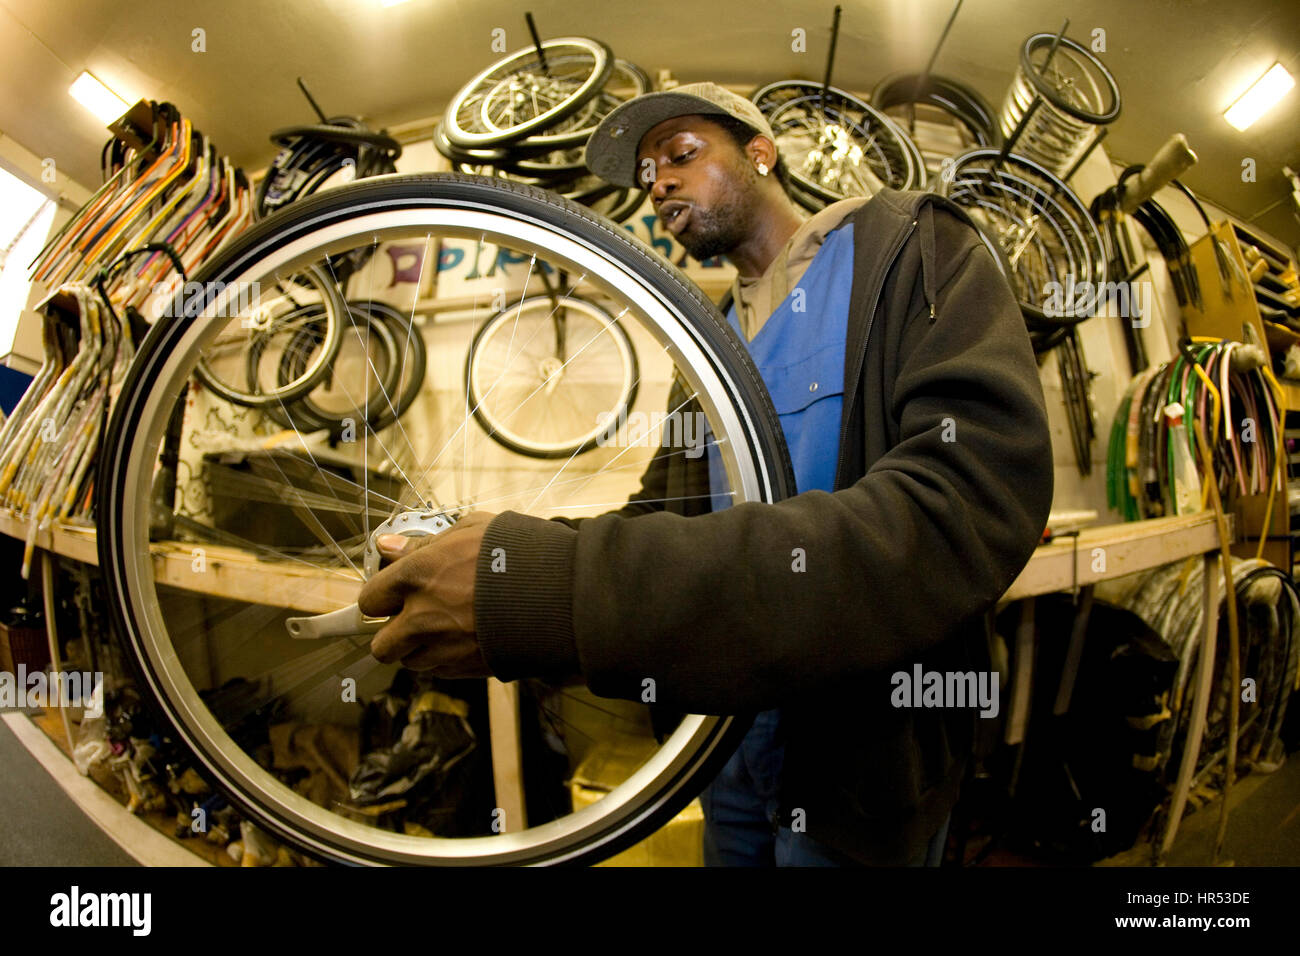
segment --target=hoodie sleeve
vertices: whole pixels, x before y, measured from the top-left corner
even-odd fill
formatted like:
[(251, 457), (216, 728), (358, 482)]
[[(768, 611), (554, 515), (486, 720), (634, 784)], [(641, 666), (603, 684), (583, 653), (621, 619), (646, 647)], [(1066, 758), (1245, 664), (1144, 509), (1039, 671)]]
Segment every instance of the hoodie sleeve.
[[(506, 680), (575, 665), (598, 695), (639, 700), (646, 680), (653, 680), (658, 703), (695, 713), (733, 713), (765, 709), (834, 681), (913, 660), (998, 600), (1027, 561), (1044, 527), (1052, 492), (1051, 445), (1037, 368), (1017, 303), (987, 250), (952, 212), (936, 209), (931, 225), (938, 269), (908, 294), (909, 316), (876, 324), (872, 349), (883, 348), (890, 375), (883, 397), (886, 416), (898, 434), (860, 480), (835, 494), (812, 490), (776, 504), (748, 503), (692, 518), (660, 512), (630, 518), (618, 512), (585, 520), (576, 529), (511, 512), (489, 525), (483, 552), (501, 542), (511, 554), (511, 573), (486, 582), (482, 553), (476, 606), (484, 655), (499, 677)], [(523, 616), (532, 616), (532, 636), (523, 634)]]

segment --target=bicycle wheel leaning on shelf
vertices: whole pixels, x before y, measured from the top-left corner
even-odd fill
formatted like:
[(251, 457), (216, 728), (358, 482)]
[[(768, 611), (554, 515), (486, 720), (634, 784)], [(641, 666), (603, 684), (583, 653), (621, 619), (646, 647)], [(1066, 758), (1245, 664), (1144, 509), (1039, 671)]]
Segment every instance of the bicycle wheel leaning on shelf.
[[(427, 360), (424, 338), (410, 319), (382, 301), (349, 302), (349, 320), (344, 329), (343, 344), (328, 371), (316, 387), (292, 403), (275, 402), (262, 409), (271, 419), (285, 428), (307, 431), (327, 429), (335, 441), (361, 430), (359, 424), (364, 418), (370, 430), (378, 432), (390, 426), (411, 406), (424, 382)], [(312, 361), (325, 336), (324, 310), (317, 306), (312, 311), (319, 318), (316, 323), (303, 325), (280, 357), (277, 379), (282, 383), (295, 380)], [(254, 379), (262, 363), (256, 349), (249, 349), (250, 380)]]

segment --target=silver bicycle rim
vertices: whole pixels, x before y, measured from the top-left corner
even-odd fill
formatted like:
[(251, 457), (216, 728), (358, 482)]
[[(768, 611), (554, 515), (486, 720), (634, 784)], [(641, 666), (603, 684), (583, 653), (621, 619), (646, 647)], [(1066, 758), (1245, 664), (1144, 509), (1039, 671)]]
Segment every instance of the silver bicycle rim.
[[(220, 377), (211, 368), (206, 357), (199, 360), (197, 373), (206, 386), (229, 400), (250, 407), (273, 405), (303, 395), (325, 376), (342, 340), (343, 324), (342, 314), (343, 302), (326, 270), (314, 264), (302, 274), (309, 278), (320, 295), (324, 314), (321, 318), (326, 324), (326, 335), (315, 357), (294, 379), (256, 393), (233, 386)], [(247, 294), (247, 289), (256, 287), (235, 287), (237, 295), (226, 297), (225, 302), (238, 301), (239, 297)], [(290, 339), (298, 329), (286, 327), (277, 332)], [(292, 283), (291, 277), (282, 282)], [(178, 307), (177, 314), (183, 314)]]
[[(299, 841), (331, 857), (363, 862), (494, 864), (538, 860), (561, 862), (621, 836), (620, 824), (640, 818), (671, 796), (671, 789), (655, 790), (658, 783), (672, 781), (710, 745), (723, 718), (689, 715), (648, 761), (599, 802), (556, 821), (515, 833), (463, 838), (409, 837), (349, 821), (306, 800), (263, 770), (235, 744), (200, 698), (174, 648), (159, 605), (149, 549), (149, 488), (153, 473), (152, 454), (133, 455), (125, 465), (123, 510), (126, 599), (139, 626), (139, 642), (148, 658), (152, 690), (171, 707), (186, 741), (207, 759), (209, 768), (257, 804), (269, 808)], [(356, 244), (357, 238), (406, 235), (433, 226), (443, 235), (498, 238), (540, 249), (609, 292), (635, 303), (646, 325), (660, 332), (677, 365), (698, 377), (698, 398), (717, 435), (739, 438), (756, 433), (747, 409), (725, 397), (740, 394), (703, 339), (679, 320), (660, 293), (584, 242), (517, 216), (471, 209), (393, 209), (329, 225), (273, 251), (230, 282), (232, 288), (270, 272), (290, 270)], [(149, 430), (134, 437), (138, 448), (157, 449), (171, 408), (190, 376), (194, 357), (219, 330), (220, 320), (195, 321), (179, 347), (166, 357), (141, 416)], [(763, 462), (736, 451), (736, 441), (726, 441), (718, 449), (738, 500), (765, 500), (774, 484)]]

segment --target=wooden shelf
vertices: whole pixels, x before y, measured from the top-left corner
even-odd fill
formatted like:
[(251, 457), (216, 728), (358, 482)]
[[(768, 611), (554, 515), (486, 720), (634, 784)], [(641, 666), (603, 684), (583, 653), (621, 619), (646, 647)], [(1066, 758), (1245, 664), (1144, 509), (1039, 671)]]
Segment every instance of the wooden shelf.
[[(1206, 511), (1195, 514), (1094, 527), (1081, 530), (1077, 538), (1062, 538), (1037, 548), (1024, 569), (1001, 599), (1007, 602), (1096, 583), (1156, 567), (1212, 550), (1219, 545), (1214, 512)], [(1104, 554), (1104, 570), (1098, 572), (1094, 567), (1103, 566), (1096, 553), (1097, 548)]]
[[(322, 614), (354, 603), (361, 584), (347, 569), (318, 569), (294, 562), (266, 561), (249, 552), (222, 545), (179, 542), (157, 542), (150, 547), (157, 582), (207, 595)], [(36, 536), (36, 547), (85, 563), (98, 565), (96, 529), (59, 523)], [(28, 536), (28, 519), (7, 510), (0, 512), (0, 533), (22, 540)]]
[[(98, 565), (98, 558), (95, 528), (85, 526), (56, 523), (49, 529), (37, 533), (35, 547), (86, 563)], [(10, 537), (25, 541), (29, 534), (30, 524), (27, 518), (7, 509), (0, 509), (0, 532)]]
[[(1164, 837), (1165, 851), (1173, 838), (1183, 811), (1208, 706), (1218, 604), (1216, 575), (1210, 571), (1219, 540), (1213, 512), (1083, 529), (1078, 535), (1039, 546), (1002, 600), (1013, 601), (1118, 577), (1201, 554), (1204, 562), (1204, 648), (1196, 680), (1192, 728), (1185, 747), (1184, 763)], [(242, 550), (222, 546), (161, 542), (150, 547), (156, 580), (192, 592), (313, 613), (330, 611), (354, 602), (361, 583), (345, 574), (282, 562), (265, 562)], [(524, 821), (517, 686), (488, 680), (493, 776), (499, 805), (514, 809), (513, 820)], [(95, 530), (58, 524), (37, 537), (37, 545), (74, 559), (96, 563)], [(1024, 653), (1012, 683), (1013, 695), (1007, 724), (1023, 737), (1028, 711), (1032, 653)], [(25, 540), (28, 523), (16, 514), (0, 512), (0, 532)], [(203, 560), (197, 561), (196, 549), (201, 547)], [(1021, 640), (1031, 640), (1023, 626)]]
[[(1127, 575), (1208, 551), (1217, 546), (1217, 531), (1211, 511), (1189, 515), (1083, 529), (1077, 539), (1063, 538), (1037, 548), (1024, 569), (1002, 599), (1007, 602)], [(162, 541), (151, 546), (156, 578), (162, 584), (219, 597), (322, 614), (354, 602), (361, 583), (344, 570), (317, 569), (292, 562), (265, 561), (248, 552), (227, 546)], [(58, 524), (37, 536), (36, 546), (75, 560), (98, 564), (95, 529)], [(0, 532), (19, 539), (27, 538), (27, 520), (6, 510), (0, 513)], [(1093, 552), (1099, 548), (1104, 550), (1104, 571), (1093, 571), (1099, 563)], [(196, 561), (198, 548), (202, 550), (202, 562)]]
[[(159, 583), (212, 596), (312, 613), (325, 613), (355, 603), (362, 582), (347, 569), (318, 569), (303, 564), (262, 560), (246, 551), (226, 546), (163, 542), (152, 545), (155, 577)], [(196, 570), (196, 549), (203, 550), (202, 570)]]

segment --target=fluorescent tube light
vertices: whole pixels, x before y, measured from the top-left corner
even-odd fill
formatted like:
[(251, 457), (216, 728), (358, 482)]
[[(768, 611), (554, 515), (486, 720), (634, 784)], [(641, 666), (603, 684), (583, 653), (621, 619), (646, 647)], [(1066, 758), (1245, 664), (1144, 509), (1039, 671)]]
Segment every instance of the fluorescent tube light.
[(1225, 111), (1224, 116), (1228, 123), (1238, 130), (1246, 130), (1295, 86), (1295, 80), (1280, 63), (1276, 63)]
[(93, 114), (104, 123), (109, 123), (121, 116), (127, 111), (129, 105), (89, 72), (82, 72), (69, 88), (69, 93)]

